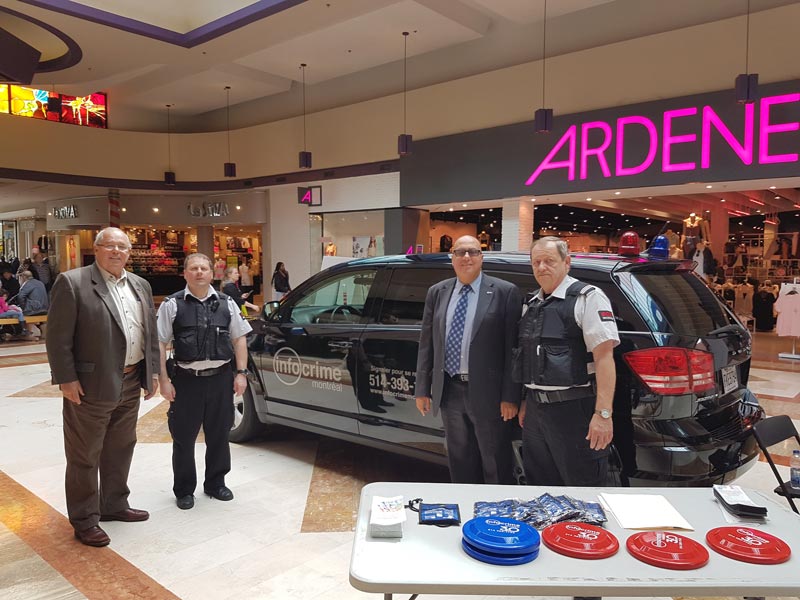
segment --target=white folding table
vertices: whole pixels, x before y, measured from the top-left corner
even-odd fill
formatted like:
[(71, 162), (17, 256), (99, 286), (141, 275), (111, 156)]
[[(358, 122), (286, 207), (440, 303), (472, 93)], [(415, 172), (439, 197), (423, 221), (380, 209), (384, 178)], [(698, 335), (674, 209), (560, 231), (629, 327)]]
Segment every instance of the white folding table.
[[(350, 566), (350, 583), (358, 590), (382, 594), (388, 600), (394, 593), (531, 596), (800, 596), (800, 517), (765, 494), (746, 489), (752, 499), (767, 506), (769, 513), (767, 523), (750, 526), (781, 538), (790, 545), (793, 553), (787, 562), (776, 565), (751, 564), (728, 558), (716, 552), (705, 543), (705, 533), (712, 528), (729, 525), (709, 488), (544, 488), (532, 486), (469, 485), (459, 484), (379, 482), (367, 485), (362, 490)], [(636, 531), (622, 529), (610, 514), (607, 529), (619, 538), (620, 550), (609, 559), (583, 560), (560, 555), (542, 545), (539, 555), (533, 562), (516, 566), (495, 566), (470, 558), (461, 548), (462, 529), (457, 526), (444, 528), (417, 524), (417, 514), (409, 511), (402, 538), (372, 538), (367, 533), (372, 496), (403, 496), (405, 502), (418, 497), (427, 503), (459, 503), (463, 523), (472, 518), (474, 501), (493, 501), (514, 498), (529, 500), (545, 492), (556, 495), (565, 493), (584, 500), (596, 500), (599, 492), (663, 494), (693, 527), (694, 531), (677, 532), (703, 543), (709, 549), (710, 559), (706, 565), (696, 570), (680, 571), (648, 565), (631, 556), (625, 548), (625, 541)]]

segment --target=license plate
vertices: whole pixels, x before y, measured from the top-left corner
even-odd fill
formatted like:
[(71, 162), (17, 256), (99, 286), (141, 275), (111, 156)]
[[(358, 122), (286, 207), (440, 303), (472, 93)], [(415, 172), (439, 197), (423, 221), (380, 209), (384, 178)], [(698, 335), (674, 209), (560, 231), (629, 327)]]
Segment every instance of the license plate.
[(738, 381), (736, 369), (736, 366), (730, 366), (722, 368), (723, 395), (738, 389)]

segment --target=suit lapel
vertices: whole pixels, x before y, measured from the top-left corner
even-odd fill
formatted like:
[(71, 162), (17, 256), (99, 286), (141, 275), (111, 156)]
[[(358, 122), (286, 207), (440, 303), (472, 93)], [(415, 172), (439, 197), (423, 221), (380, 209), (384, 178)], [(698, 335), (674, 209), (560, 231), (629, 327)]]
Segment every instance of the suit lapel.
[(109, 310), (121, 332), (124, 334), (123, 324), (115, 302), (111, 295), (107, 285), (97, 265), (93, 265), (92, 278), (95, 293), (99, 295), (108, 310)]
[(444, 348), (445, 346), (447, 322), (446, 324), (448, 306), (455, 286), (456, 280), (456, 279), (449, 280), (442, 290), (436, 309), (437, 313), (435, 317), (440, 324), (441, 322), (441, 328), (439, 338), (439, 347)]
[(494, 284), (487, 279), (486, 275), (483, 275), (479, 293), (478, 302), (475, 315), (473, 322), (470, 341), (474, 340), (476, 334), (480, 328), (484, 317), (492, 303), (496, 294)]

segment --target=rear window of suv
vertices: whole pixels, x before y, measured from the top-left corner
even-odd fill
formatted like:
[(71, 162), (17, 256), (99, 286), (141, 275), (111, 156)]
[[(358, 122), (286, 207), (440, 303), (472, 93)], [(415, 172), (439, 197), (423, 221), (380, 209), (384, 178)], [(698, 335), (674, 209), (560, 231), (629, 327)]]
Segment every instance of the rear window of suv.
[(692, 273), (685, 271), (632, 272), (629, 277), (620, 277), (620, 284), (652, 331), (702, 337), (715, 329), (731, 324), (733, 321), (721, 302), (705, 284)]

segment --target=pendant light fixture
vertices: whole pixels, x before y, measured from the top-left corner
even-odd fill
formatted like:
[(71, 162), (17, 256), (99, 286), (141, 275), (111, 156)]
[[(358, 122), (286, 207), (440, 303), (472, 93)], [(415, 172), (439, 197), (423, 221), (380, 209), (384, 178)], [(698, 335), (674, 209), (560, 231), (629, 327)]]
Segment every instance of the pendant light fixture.
[(228, 162), (224, 163), (224, 177), (236, 177), (236, 164), (231, 161), (230, 136), (230, 106), (229, 99), (231, 87), (229, 86), (225, 86), (226, 96), (226, 117), (227, 139)]
[(406, 108), (407, 100), (407, 43), (409, 32), (405, 31), (401, 33), (404, 37), (403, 79), (403, 133), (398, 136), (398, 153), (401, 157), (412, 153), (412, 135), (407, 134), (407, 112)]
[(553, 122), (553, 108), (545, 108), (546, 72), (546, 30), (547, 8), (547, 0), (544, 0), (543, 17), (542, 46), (542, 107), (535, 111), (534, 118), (534, 128), (536, 133), (548, 133), (552, 130)]
[(303, 149), (299, 154), (299, 168), (304, 169), (310, 169), (312, 166), (312, 153), (306, 150), (306, 98), (305, 94), (306, 92), (305, 71), (307, 65), (306, 63), (301, 63), (300, 67), (302, 71), (302, 92), (303, 114)]
[(171, 124), (170, 113), (172, 105), (167, 103), (166, 107), (167, 113), (167, 130), (168, 152), (168, 170), (164, 172), (164, 183), (168, 186), (174, 186), (176, 183), (176, 174), (172, 171), (171, 158)]
[(749, 104), (755, 102), (758, 96), (758, 73), (749, 73), (749, 48), (750, 26), (750, 0), (747, 0), (746, 26), (745, 63), (745, 73), (740, 74), (736, 77), (735, 84), (736, 101), (741, 104)]
[(62, 109), (62, 100), (60, 94), (56, 94), (55, 86), (53, 83), (52, 88), (52, 95), (48, 95), (47, 104), (47, 112), (58, 113), (60, 114)]

